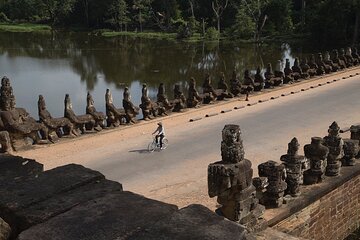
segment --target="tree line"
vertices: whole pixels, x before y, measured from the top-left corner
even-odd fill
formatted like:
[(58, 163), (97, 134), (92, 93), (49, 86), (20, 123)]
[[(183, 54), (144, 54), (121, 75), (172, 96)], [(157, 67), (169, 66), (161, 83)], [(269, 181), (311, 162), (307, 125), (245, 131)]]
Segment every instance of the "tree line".
[(356, 43), (359, 39), (360, 1), (356, 0), (227, 0), (96, 0), (0, 0), (0, 21), (4, 22), (8, 21), (46, 23), (56, 27), (76, 27), (92, 29), (108, 28), (118, 31), (137, 31), (178, 32), (178, 37), (186, 38), (198, 33), (207, 36), (222, 36), (241, 39), (253, 39), (257, 41), (264, 38), (289, 35), (301, 33), (322, 42)]

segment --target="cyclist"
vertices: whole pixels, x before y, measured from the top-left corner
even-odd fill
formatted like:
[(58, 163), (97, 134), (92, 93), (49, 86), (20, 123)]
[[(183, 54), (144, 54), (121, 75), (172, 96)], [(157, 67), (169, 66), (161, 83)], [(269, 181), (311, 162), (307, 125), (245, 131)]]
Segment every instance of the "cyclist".
[(160, 138), (160, 149), (163, 149), (163, 139), (165, 136), (165, 130), (163, 125), (162, 122), (157, 122), (158, 126), (157, 128), (152, 134), (153, 136), (156, 132), (157, 133), (156, 138), (156, 144), (158, 144), (159, 143), (158, 139)]

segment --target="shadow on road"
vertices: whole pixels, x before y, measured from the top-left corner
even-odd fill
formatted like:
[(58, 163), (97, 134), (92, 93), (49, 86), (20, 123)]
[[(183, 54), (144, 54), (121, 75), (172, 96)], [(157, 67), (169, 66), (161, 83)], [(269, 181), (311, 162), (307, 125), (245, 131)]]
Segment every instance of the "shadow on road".
[(144, 154), (146, 154), (151, 153), (147, 150), (149, 149), (140, 149), (136, 150), (130, 150), (129, 152), (133, 153), (134, 152)]

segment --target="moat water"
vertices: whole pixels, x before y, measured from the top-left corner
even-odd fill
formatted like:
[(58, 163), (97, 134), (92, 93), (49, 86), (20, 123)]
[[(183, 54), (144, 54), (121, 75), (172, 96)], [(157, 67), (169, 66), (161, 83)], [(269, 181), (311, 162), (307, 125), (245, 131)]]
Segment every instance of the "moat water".
[(51, 33), (2, 33), (0, 35), (0, 76), (6, 76), (10, 78), (17, 102), (17, 106), (26, 108), (37, 120), (37, 105), (38, 95), (42, 94), (46, 98), (47, 108), (55, 118), (63, 115), (65, 93), (69, 93), (76, 113), (84, 115), (86, 104), (86, 94), (89, 90), (94, 98), (97, 110), (104, 111), (104, 96), (107, 88), (111, 89), (116, 107), (122, 107), (122, 94), (124, 86), (129, 86), (133, 102), (138, 105), (140, 101), (142, 84), (147, 83), (150, 97), (155, 99), (159, 83), (164, 82), (168, 97), (172, 100), (173, 84), (180, 84), (185, 93), (187, 88), (187, 82), (190, 77), (195, 77), (198, 86), (202, 85), (205, 72), (212, 75), (212, 83), (216, 87), (220, 72), (225, 72), (228, 81), (235, 66), (241, 76), (245, 68), (255, 70), (258, 65), (264, 67), (269, 61), (275, 68), (276, 60), (289, 58), (292, 63), (295, 56), (299, 57), (308, 53), (299, 46), (291, 45), (284, 43), (264, 44), (260, 46), (233, 42), (186, 42), (130, 38), (126, 37), (107, 38), (86, 33), (55, 32)]

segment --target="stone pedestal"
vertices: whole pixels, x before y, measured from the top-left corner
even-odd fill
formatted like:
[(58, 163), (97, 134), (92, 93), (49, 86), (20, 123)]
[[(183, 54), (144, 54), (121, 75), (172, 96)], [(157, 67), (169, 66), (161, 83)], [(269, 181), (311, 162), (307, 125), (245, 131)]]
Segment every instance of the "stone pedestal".
[(221, 148), (222, 161), (210, 164), (208, 167), (208, 192), (210, 197), (218, 196), (217, 201), (221, 206), (216, 212), (230, 220), (238, 222), (251, 229), (257, 229), (258, 220), (264, 211), (264, 207), (258, 204), (258, 199), (255, 198), (256, 190), (252, 183), (253, 170), (251, 167), (251, 162), (244, 158), (244, 151), (240, 134), (241, 134), (239, 125), (226, 125), (223, 130)]
[(276, 208), (281, 206), (283, 202), (284, 191), (285, 191), (287, 187), (287, 183), (285, 181), (286, 174), (285, 169), (285, 164), (280, 164), (274, 161), (268, 161), (263, 163), (258, 166), (258, 172), (260, 177), (267, 177), (268, 181), (268, 186), (266, 187), (266, 191), (262, 199), (259, 199), (261, 204), (265, 205), (268, 208)]
[(281, 156), (280, 160), (284, 163), (286, 171), (286, 181), (287, 185), (286, 194), (289, 194), (294, 197), (299, 196), (300, 192), (300, 186), (303, 182), (303, 172), (308, 168), (308, 164), (306, 159), (304, 156), (298, 155), (299, 144), (297, 139), (293, 138), (291, 142), (288, 145), (288, 149), (287, 154)]
[(348, 139), (344, 139), (344, 156), (342, 160), (342, 164), (345, 166), (354, 166), (356, 162), (356, 161), (355, 157), (358, 155), (359, 151), (359, 140)]
[[(355, 140), (359, 140), (360, 143), (360, 125), (352, 125), (350, 128), (351, 135), (351, 139)], [(356, 158), (360, 158), (360, 152), (359, 152), (356, 157)]]
[(333, 122), (329, 128), (328, 132), (328, 136), (324, 137), (324, 145), (328, 147), (329, 149), (329, 153), (327, 157), (326, 176), (337, 176), (340, 174), (341, 164), (341, 160), (344, 155), (343, 148), (344, 143), (342, 139), (339, 135), (340, 129), (337, 123)]
[(327, 164), (327, 159), (326, 161), (329, 151), (329, 150), (326, 146), (322, 145), (322, 138), (318, 137), (312, 137), (312, 139), (311, 144), (308, 144), (304, 146), (304, 150), (305, 156), (310, 162), (310, 169), (306, 170), (304, 173), (304, 184), (310, 185), (311, 184), (315, 184), (320, 182), (324, 179), (325, 171)]

